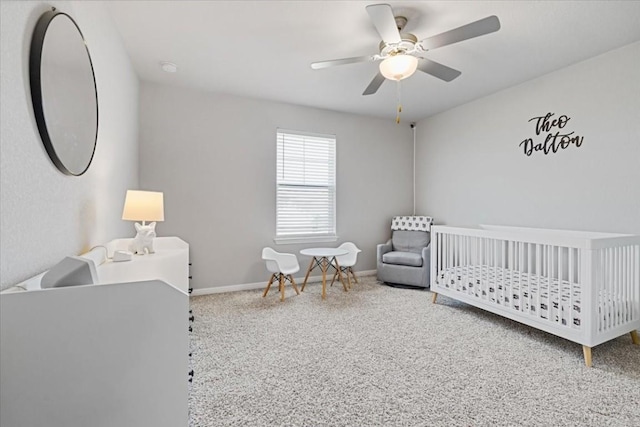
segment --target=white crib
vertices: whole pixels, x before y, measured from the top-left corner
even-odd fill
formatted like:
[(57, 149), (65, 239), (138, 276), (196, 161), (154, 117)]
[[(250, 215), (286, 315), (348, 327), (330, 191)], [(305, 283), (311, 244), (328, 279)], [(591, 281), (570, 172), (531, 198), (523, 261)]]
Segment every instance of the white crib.
[(637, 331), (640, 327), (640, 236), (619, 234), (495, 226), (481, 226), (477, 228), (464, 228), (445, 226), (432, 226), (430, 283), (434, 304), (439, 294), (447, 296), (564, 338), (582, 345), (586, 365), (591, 366), (591, 348), (629, 332), (634, 344), (640, 344)]

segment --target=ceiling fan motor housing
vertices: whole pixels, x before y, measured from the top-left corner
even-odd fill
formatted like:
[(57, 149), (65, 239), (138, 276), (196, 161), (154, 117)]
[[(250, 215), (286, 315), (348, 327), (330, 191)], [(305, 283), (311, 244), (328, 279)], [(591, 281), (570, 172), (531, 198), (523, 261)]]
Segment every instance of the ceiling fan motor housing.
[(382, 41), (379, 46), (380, 51), (380, 55), (384, 57), (401, 53), (409, 53), (415, 51), (415, 46), (418, 41), (417, 37), (415, 35), (408, 33), (400, 33), (401, 41), (398, 43), (386, 43)]
[(402, 16), (395, 16), (394, 18), (398, 32), (402, 32), (408, 21), (406, 17)]

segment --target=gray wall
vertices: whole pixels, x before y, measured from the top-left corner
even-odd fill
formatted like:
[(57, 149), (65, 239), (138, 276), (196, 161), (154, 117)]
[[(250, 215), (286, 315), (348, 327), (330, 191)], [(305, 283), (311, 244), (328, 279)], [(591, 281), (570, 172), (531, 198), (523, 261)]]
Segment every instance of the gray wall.
[[(417, 135), (417, 205), (420, 212), (435, 217), (436, 223), (454, 225), (470, 225), (482, 223), (598, 231), (640, 233), (640, 42), (621, 48), (418, 122)], [(527, 158), (518, 143), (531, 136), (537, 142), (543, 142), (546, 132), (536, 137), (534, 124), (528, 119), (548, 113), (567, 114), (571, 118), (561, 133), (568, 131), (585, 137), (581, 147), (572, 146), (547, 155), (537, 151)]]
[[(1, 212), (0, 267), (1, 289), (46, 270), (65, 256), (78, 254), (97, 244), (133, 233), (131, 224), (120, 220), (125, 189), (138, 187), (138, 80), (120, 39), (103, 5), (95, 2), (33, 2), (1, 1), (0, 6), (1, 79), (0, 142), (0, 192)], [(48, 158), (37, 130), (30, 97), (28, 59), (31, 36), (37, 19), (53, 5), (76, 20), (84, 35), (90, 51), (95, 71), (99, 103), (99, 134), (93, 163), (87, 173), (80, 177), (68, 177), (59, 172)]]
[[(297, 254), (300, 249), (311, 246), (336, 246), (343, 241), (353, 241), (363, 250), (358, 259), (357, 270), (375, 269), (375, 245), (388, 239), (390, 219), (394, 215), (412, 213), (412, 133), (408, 124), (396, 125), (392, 119), (383, 120), (310, 108), (145, 83), (141, 87), (140, 183), (142, 188), (165, 192), (165, 222), (158, 225), (158, 235), (178, 235), (190, 244), (194, 289), (263, 282), (269, 278), (260, 255), (263, 246), (271, 246), (279, 251), (296, 253), (304, 270), (309, 260)], [(275, 233), (275, 178), (276, 154), (275, 135), (277, 127), (337, 135), (337, 224), (338, 242), (307, 245), (276, 245), (273, 240)]]

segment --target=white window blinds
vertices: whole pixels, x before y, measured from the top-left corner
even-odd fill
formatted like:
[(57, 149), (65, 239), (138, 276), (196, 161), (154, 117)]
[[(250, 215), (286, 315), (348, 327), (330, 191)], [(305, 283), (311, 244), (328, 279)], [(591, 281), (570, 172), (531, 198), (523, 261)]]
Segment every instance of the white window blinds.
[(336, 141), (335, 136), (303, 133), (278, 129), (277, 134), (277, 211), (276, 238), (335, 237), (335, 157)]

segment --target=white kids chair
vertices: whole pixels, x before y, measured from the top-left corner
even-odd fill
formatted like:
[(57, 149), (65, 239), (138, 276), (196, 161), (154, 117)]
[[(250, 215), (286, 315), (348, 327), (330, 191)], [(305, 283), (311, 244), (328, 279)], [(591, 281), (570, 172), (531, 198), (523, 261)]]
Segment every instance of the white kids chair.
[[(347, 250), (349, 254), (338, 256), (336, 257), (341, 273), (342, 271), (346, 275), (349, 289), (351, 286), (351, 276), (357, 284), (358, 282), (357, 278), (354, 273), (352, 267), (356, 264), (358, 255), (361, 251), (354, 243), (350, 242), (346, 242), (341, 245), (337, 248), (340, 249)], [(338, 275), (338, 270), (335, 271), (331, 284), (332, 285)]]
[(271, 277), (263, 294), (263, 298), (266, 297), (271, 285), (274, 281), (278, 281), (281, 295), (281, 301), (284, 301), (284, 291), (285, 281), (289, 280), (297, 295), (300, 295), (292, 274), (298, 272), (300, 268), (295, 254), (279, 253), (269, 247), (265, 247), (262, 252), (262, 259), (266, 261), (266, 267), (268, 271), (272, 273)]

